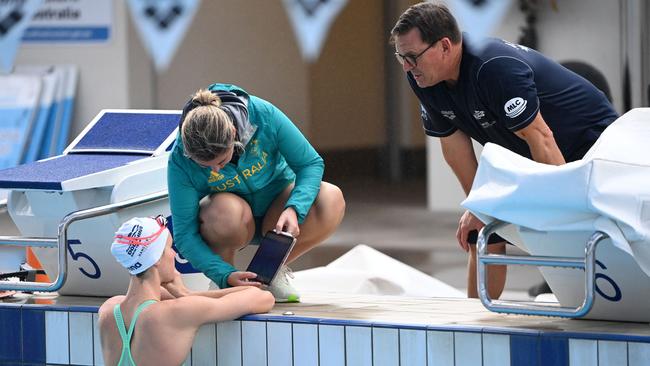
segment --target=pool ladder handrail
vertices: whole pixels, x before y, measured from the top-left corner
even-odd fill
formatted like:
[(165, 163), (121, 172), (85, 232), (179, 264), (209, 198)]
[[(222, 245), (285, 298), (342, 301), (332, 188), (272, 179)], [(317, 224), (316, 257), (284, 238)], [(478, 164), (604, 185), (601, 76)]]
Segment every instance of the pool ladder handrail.
[[(479, 233), (477, 244), (477, 278), (479, 290), (479, 297), (484, 306), (492, 312), (530, 315), (551, 316), (573, 318), (583, 317), (593, 308), (595, 288), (595, 256), (597, 244), (609, 236), (605, 233), (597, 231), (589, 238), (585, 246), (585, 258), (573, 257), (541, 256), (524, 256), (487, 254), (487, 246), (489, 235), (510, 224), (499, 220), (495, 221), (485, 226)], [(491, 299), (488, 292), (487, 265), (517, 265), (543, 267), (555, 267), (583, 269), (585, 273), (585, 294), (583, 303), (576, 307), (566, 307), (560, 306), (531, 304), (530, 302), (509, 300), (495, 300)]]
[[(58, 234), (56, 238), (36, 237), (4, 236), (0, 236), (0, 245), (26, 247), (58, 248), (58, 273), (56, 279), (52, 282), (18, 282), (0, 281), (0, 290), (52, 292), (57, 291), (63, 286), (67, 278), (68, 256), (68, 228), (74, 222), (90, 218), (111, 214), (123, 209), (167, 198), (168, 194), (167, 190), (157, 192), (132, 198), (124, 201), (71, 212), (62, 219), (58, 226)], [(6, 200), (2, 200), (5, 202), (0, 202), (0, 210), (6, 209)]]

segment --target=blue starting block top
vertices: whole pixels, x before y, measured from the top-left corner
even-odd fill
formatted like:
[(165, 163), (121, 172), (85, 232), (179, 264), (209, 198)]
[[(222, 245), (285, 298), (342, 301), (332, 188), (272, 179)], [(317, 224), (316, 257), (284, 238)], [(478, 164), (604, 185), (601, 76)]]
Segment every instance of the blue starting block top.
[(120, 155), (114, 154), (109, 155), (103, 154), (70, 154), (47, 160), (39, 161), (0, 171), (0, 188), (7, 189), (29, 189), (52, 190), (62, 190), (62, 182), (72, 179), (110, 169), (125, 165), (136, 160), (143, 159), (143, 155), (129, 154)]
[(153, 111), (140, 112), (128, 111), (103, 111), (97, 116), (67, 150), (65, 154), (55, 158), (39, 161), (0, 171), (0, 189), (63, 190), (63, 182), (127, 165), (137, 160), (145, 159), (169, 150), (175, 140), (175, 131), (179, 122), (180, 112), (164, 113)]
[(88, 151), (98, 151), (117, 152), (124, 151), (151, 154), (158, 150), (161, 146), (175, 130), (179, 123), (180, 114), (126, 113), (106, 112), (92, 125), (70, 150), (69, 153), (74, 153)]

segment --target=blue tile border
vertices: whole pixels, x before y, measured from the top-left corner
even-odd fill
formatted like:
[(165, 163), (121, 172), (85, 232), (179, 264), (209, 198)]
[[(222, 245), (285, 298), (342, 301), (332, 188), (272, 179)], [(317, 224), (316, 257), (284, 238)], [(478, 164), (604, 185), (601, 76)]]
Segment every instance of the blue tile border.
[[(601, 332), (588, 332), (566, 331), (559, 329), (547, 330), (531, 329), (512, 327), (452, 324), (430, 325), (425, 324), (419, 325), (408, 323), (395, 323), (380, 321), (353, 319), (348, 320), (316, 317), (274, 314), (256, 314), (242, 317), (236, 320), (293, 323), (304, 323), (345, 326), (359, 326), (383, 328), (408, 329), (454, 332), (487, 333), (492, 334), (506, 334), (511, 336), (532, 337), (557, 338), (568, 340), (569, 338), (578, 339), (587, 339), (609, 341), (633, 342), (650, 343), (650, 335), (621, 334)], [(30, 304), (8, 303), (0, 303), (0, 311), (14, 311), (19, 313), (23, 310), (30, 312), (58, 311), (71, 312), (97, 313), (99, 306), (83, 305)], [(0, 352), (0, 361), (3, 361), (4, 354)]]
[(607, 341), (639, 342), (646, 343), (650, 343), (650, 335), (646, 336), (642, 335), (624, 334), (607, 333), (597, 332), (580, 332), (569, 331), (565, 332), (554, 332), (548, 336), (556, 336), (575, 339), (600, 340)]
[[(525, 336), (538, 336), (546, 331), (541, 330), (529, 329), (514, 327), (510, 328), (506, 327), (488, 326), (483, 328), (483, 333), (500, 334), (513, 334)], [(559, 331), (552, 331), (555, 332), (562, 332), (561, 330)]]
[(99, 306), (70, 305), (65, 305), (35, 304), (23, 304), (22, 308), (40, 309), (38, 310), (49, 311), (76, 312), (89, 313), (97, 313), (99, 309)]
[(451, 324), (446, 325), (441, 325), (427, 326), (427, 330), (436, 331), (458, 332), (473, 333), (484, 333), (484, 328), (480, 326), (467, 325)]
[(425, 330), (425, 331), (429, 328), (425, 325), (403, 324), (383, 322), (372, 322), (371, 325), (374, 328), (396, 329), (419, 330)]
[(301, 323), (318, 324), (321, 319), (314, 317), (315, 318), (309, 317), (291, 315), (287, 316), (283, 315), (270, 315), (262, 316), (258, 315), (252, 316), (248, 316), (242, 317), (236, 320), (257, 321), (277, 322), (286, 323)]
[(539, 341), (539, 337), (535, 336), (521, 335), (510, 335), (510, 354), (511, 366), (541, 366), (547, 364), (540, 364), (539, 354), (541, 353), (541, 349)]
[(362, 320), (354, 319), (350, 320), (334, 319), (327, 319), (325, 318), (320, 320), (319, 324), (325, 325), (346, 326), (351, 326), (372, 327), (373, 322), (369, 320)]
[[(45, 347), (46, 343), (45, 328), (45, 311), (41, 310), (35, 310), (23, 308), (21, 313), (22, 317), (22, 336), (21, 336), (23, 351), (23, 362), (36, 363), (45, 363), (46, 359), (46, 351)], [(26, 350), (25, 347), (28, 343), (30, 349)]]
[(18, 307), (19, 308), (25, 305), (26, 304), (20, 303), (2, 302), (0, 302), (0, 309), (3, 308), (14, 308)]
[(569, 342), (567, 337), (558, 337), (543, 335), (538, 339), (540, 340), (539, 357), (541, 365), (569, 366)]
[(0, 308), (0, 341), (0, 362), (22, 362), (22, 350), (21, 345), (22, 341), (21, 336), (21, 327), (22, 323), (21, 314), (21, 310), (18, 306), (13, 308)]

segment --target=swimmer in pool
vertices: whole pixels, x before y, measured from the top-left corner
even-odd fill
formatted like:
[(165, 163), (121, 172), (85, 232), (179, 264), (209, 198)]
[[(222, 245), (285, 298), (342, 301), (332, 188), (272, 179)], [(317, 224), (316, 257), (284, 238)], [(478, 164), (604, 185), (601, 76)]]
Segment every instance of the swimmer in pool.
[(111, 297), (99, 309), (99, 326), (103, 356), (106, 365), (181, 365), (187, 357), (198, 328), (204, 324), (235, 319), (247, 314), (268, 312), (273, 306), (274, 298), (271, 293), (255, 287), (245, 286), (202, 292), (191, 292), (183, 284), (174, 264), (175, 252), (172, 248), (172, 239), (163, 216), (155, 218), (134, 218), (124, 223), (117, 231), (110, 250), (118, 262), (126, 268), (131, 275), (129, 287), (126, 295)]

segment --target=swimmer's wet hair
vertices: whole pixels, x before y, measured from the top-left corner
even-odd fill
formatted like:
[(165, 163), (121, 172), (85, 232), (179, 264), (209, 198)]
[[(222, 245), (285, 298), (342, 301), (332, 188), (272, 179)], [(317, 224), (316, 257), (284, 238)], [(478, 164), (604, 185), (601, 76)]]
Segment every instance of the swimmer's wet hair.
[(210, 161), (221, 155), (233, 146), (237, 149), (243, 149), (243, 145), (236, 138), (236, 129), (234, 123), (226, 112), (220, 108), (222, 104), (221, 100), (216, 94), (204, 89), (200, 89), (192, 97), (191, 103), (197, 106), (188, 112), (181, 126), (181, 133), (184, 151), (185, 155), (192, 159), (198, 160), (204, 162)]

